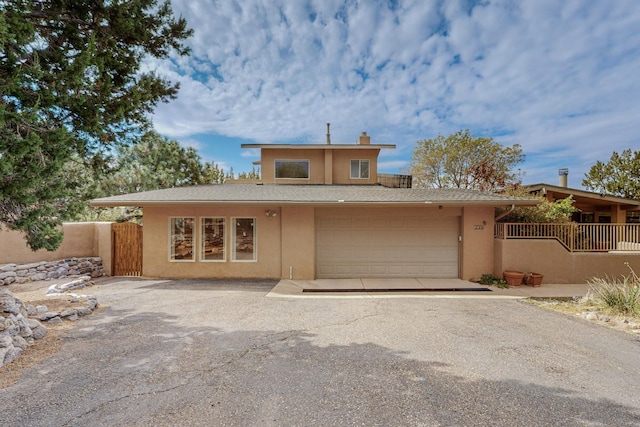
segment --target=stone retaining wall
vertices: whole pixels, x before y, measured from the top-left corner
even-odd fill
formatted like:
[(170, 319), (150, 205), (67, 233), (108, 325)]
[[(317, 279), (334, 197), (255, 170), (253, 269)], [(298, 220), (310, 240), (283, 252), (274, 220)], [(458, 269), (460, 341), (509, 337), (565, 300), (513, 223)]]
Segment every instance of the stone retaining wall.
[(22, 300), (14, 296), (7, 289), (0, 289), (0, 367), (13, 361), (30, 345), (46, 336), (47, 330), (41, 322), (52, 324), (61, 323), (65, 320), (72, 321), (78, 320), (79, 317), (91, 314), (98, 306), (97, 297), (88, 295), (80, 296), (73, 294), (67, 294), (71, 299), (71, 303), (78, 303), (63, 311), (50, 311), (47, 306), (41, 305), (35, 307), (30, 304), (25, 306)]
[(52, 261), (43, 261), (35, 263), (21, 264), (8, 264), (0, 265), (0, 286), (15, 283), (23, 283), (31, 281), (37, 281), (63, 278), (69, 276), (88, 275), (93, 278), (100, 277), (105, 275), (102, 259), (98, 257), (86, 257), (84, 258), (74, 258)]
[(29, 318), (28, 310), (19, 298), (15, 298), (10, 292), (0, 289), (0, 367), (7, 363), (11, 363), (24, 350), (37, 339), (41, 339), (46, 335), (47, 330), (38, 320)]

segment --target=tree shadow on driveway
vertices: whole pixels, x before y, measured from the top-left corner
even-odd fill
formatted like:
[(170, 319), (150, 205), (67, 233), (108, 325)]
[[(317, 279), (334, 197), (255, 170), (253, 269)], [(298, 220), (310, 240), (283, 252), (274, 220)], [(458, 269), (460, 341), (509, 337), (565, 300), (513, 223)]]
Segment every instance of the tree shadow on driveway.
[(181, 326), (176, 317), (164, 313), (121, 310), (106, 307), (89, 320), (68, 331), (61, 351), (26, 372), (16, 384), (0, 391), (0, 417), (15, 426), (110, 425), (373, 425), (575, 426), (596, 425), (636, 426), (640, 424), (639, 410), (609, 400), (588, 398), (588, 393), (513, 380), (497, 380), (476, 376), (465, 377), (450, 372), (456, 368), (440, 361), (423, 361), (373, 343), (341, 345), (320, 345), (314, 342), (316, 335), (302, 330), (263, 331)]

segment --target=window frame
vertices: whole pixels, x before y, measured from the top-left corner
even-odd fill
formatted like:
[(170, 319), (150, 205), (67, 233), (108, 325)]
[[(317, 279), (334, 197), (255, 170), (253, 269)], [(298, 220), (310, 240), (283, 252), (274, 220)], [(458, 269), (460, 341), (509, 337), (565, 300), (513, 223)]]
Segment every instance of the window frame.
[[(309, 180), (311, 175), (311, 163), (309, 159), (274, 159), (274, 178), (280, 180), (280, 179), (287, 180)], [(299, 163), (306, 163), (306, 167), (307, 177), (278, 177), (278, 162)]]
[[(350, 179), (370, 179), (371, 174), (370, 171), (370, 167), (371, 163), (370, 159), (351, 159), (350, 164)], [(358, 162), (358, 176), (353, 176), (353, 170), (354, 162)], [(362, 176), (362, 167), (363, 163), (367, 163), (367, 176), (365, 177)]]
[[(169, 262), (175, 262), (179, 263), (184, 262), (196, 262), (197, 232), (196, 217), (192, 216), (170, 216), (168, 224), (169, 229), (168, 238), (168, 244), (169, 248), (168, 253)], [(174, 242), (174, 236), (173, 232), (175, 228), (174, 221), (178, 219), (187, 220), (191, 220), (191, 249), (192, 254), (190, 259), (175, 259), (176, 254)]]
[[(200, 231), (198, 248), (199, 258), (199, 262), (223, 262), (223, 263), (227, 261), (227, 222), (226, 217), (222, 216), (200, 216), (199, 219)], [(205, 250), (204, 244), (206, 239), (205, 224), (206, 220), (222, 220), (222, 259), (206, 259)], [(214, 221), (214, 225), (217, 225)]]
[[(258, 261), (258, 254), (257, 217), (247, 216), (239, 216), (235, 217), (231, 217), (231, 237), (230, 235), (231, 242), (230, 261), (232, 262), (249, 263)], [(253, 259), (236, 259), (237, 248), (237, 234), (238, 220), (252, 220), (253, 233), (252, 240), (253, 249), (252, 251), (253, 255)]]

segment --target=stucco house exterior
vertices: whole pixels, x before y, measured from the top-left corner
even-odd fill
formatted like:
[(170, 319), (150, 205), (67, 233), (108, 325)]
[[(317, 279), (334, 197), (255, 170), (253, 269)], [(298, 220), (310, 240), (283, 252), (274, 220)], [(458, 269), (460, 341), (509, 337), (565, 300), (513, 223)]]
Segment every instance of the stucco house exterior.
[(150, 277), (181, 278), (276, 278), (309, 280), (321, 278), (388, 277), (472, 278), (494, 270), (494, 214), (497, 206), (532, 205), (533, 200), (471, 190), (402, 188), (407, 176), (391, 177), (377, 173), (380, 150), (395, 149), (394, 145), (372, 145), (369, 136), (363, 133), (355, 144), (331, 144), (329, 134), (326, 144), (243, 144), (243, 148), (260, 149), (261, 180), (257, 181), (175, 188), (96, 199), (91, 202), (92, 206), (138, 206), (143, 208), (143, 275)]

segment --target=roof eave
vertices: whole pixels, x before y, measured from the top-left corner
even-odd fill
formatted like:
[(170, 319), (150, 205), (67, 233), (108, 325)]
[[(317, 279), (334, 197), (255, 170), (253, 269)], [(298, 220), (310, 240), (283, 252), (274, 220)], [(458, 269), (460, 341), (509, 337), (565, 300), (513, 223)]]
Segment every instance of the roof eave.
[(181, 205), (214, 204), (218, 205), (222, 204), (243, 205), (271, 205), (275, 204), (284, 205), (304, 205), (325, 206), (332, 205), (391, 206), (395, 205), (410, 206), (422, 206), (429, 205), (454, 207), (477, 206), (497, 207), (514, 205), (517, 206), (532, 206), (538, 204), (539, 200), (533, 200), (508, 201), (476, 200), (472, 201), (452, 200), (399, 201), (351, 201), (347, 200), (317, 201), (262, 200), (179, 200), (169, 201), (165, 200), (107, 201), (96, 200), (90, 202), (90, 206), (95, 207), (114, 207), (131, 206), (135, 207), (154, 206)]
[(395, 144), (252, 144), (248, 143), (246, 144), (241, 144), (241, 148), (260, 149), (264, 148), (269, 149), (294, 149), (298, 150), (303, 149), (379, 149), (384, 148), (393, 149), (397, 148)]

